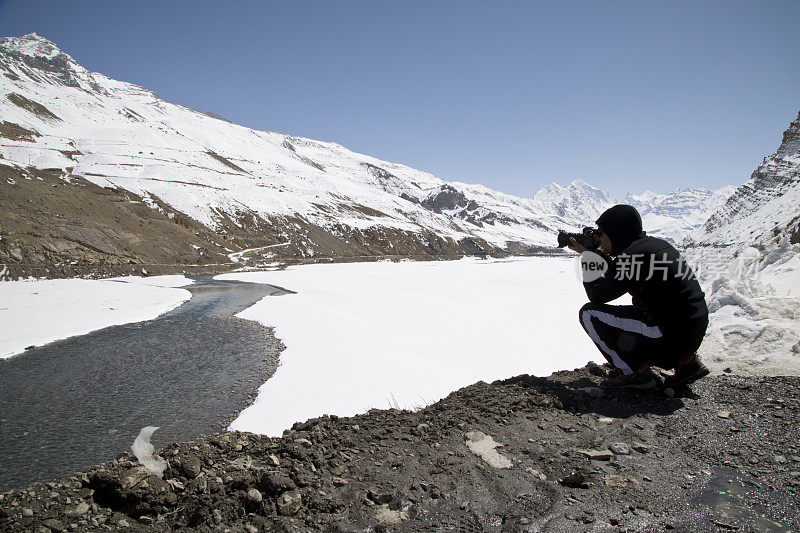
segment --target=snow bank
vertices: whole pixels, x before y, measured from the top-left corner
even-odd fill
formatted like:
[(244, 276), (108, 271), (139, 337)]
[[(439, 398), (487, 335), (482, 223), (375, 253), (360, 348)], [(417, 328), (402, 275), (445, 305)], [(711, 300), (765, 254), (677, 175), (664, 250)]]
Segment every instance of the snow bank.
[(691, 249), (687, 254), (688, 261), (695, 266), (711, 313), (709, 330), (700, 351), (701, 356), (716, 372), (726, 369), (743, 374), (776, 375), (800, 375), (800, 245), (792, 245), (784, 241), (768, 251), (763, 251), (750, 247), (706, 248)]
[(0, 358), (7, 358), (22, 352), (28, 346), (45, 344), (53, 341), (87, 333), (110, 326), (152, 319), (178, 306), (192, 296), (187, 290), (176, 288), (193, 283), (183, 276), (156, 276), (148, 278), (131, 277), (102, 280), (74, 279), (0, 282)]
[(578, 277), (575, 258), (537, 258), (502, 260), (465, 259), (461, 261), (306, 265), (279, 271), (226, 274), (216, 278), (275, 284), (298, 293), (266, 298), (237, 316), (275, 327), (277, 336), (286, 344), (278, 371), (259, 389), (258, 399), (233, 422), (230, 428), (277, 436), (295, 422), (326, 414), (349, 416), (374, 408), (414, 408), (435, 402), (454, 390), (480, 380), (489, 381), (525, 373), (545, 375), (557, 370), (577, 367), (602, 357), (578, 324), (577, 314), (586, 297)]

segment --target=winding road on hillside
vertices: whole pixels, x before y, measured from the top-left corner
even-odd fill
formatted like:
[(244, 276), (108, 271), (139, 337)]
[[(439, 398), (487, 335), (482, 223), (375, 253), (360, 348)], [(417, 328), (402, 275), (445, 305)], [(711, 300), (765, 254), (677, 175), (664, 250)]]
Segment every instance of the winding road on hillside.
[(214, 280), (209, 276), (198, 276), (188, 289), (193, 297), (181, 306), (153, 320), (116, 326), (35, 348), (0, 363), (0, 492), (42, 481), (112, 459), (129, 448), (143, 426), (160, 426), (152, 439), (155, 447), (190, 440), (224, 430), (235, 414), (250, 403), (250, 395), (276, 371), (282, 345), (269, 328), (233, 316), (268, 295), (287, 294), (282, 289), (268, 285)]

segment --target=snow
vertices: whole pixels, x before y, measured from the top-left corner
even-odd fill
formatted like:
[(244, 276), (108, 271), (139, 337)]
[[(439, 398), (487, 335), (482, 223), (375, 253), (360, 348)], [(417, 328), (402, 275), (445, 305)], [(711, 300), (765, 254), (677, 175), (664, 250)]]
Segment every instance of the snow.
[[(276, 271), (225, 274), (217, 278), (274, 284), (297, 292), (279, 297), (268, 297), (237, 316), (273, 326), (286, 347), (276, 374), (260, 388), (256, 402), (242, 412), (229, 428), (276, 436), (296, 422), (330, 413), (346, 417), (373, 408), (416, 408), (435, 402), (454, 390), (480, 380), (488, 382), (524, 373), (540, 375), (604, 360), (578, 324), (576, 312), (587, 299), (580, 283), (576, 258), (539, 257), (498, 260), (464, 259), (456, 262), (331, 264), (298, 266)], [(709, 331), (699, 353), (716, 374), (726, 369), (745, 375), (800, 375), (800, 246), (785, 246), (782, 253), (763, 254), (754, 248), (731, 250), (707, 249), (689, 251), (688, 261), (708, 266), (698, 270), (711, 312)], [(630, 303), (627, 296), (614, 303)]]
[(137, 278), (133, 277), (102, 280), (73, 279), (0, 282), (0, 360), (23, 352), (27, 346), (37, 346), (110, 326), (152, 319), (176, 307), (192, 296), (186, 289), (177, 288), (193, 282), (181, 276), (157, 276), (148, 278)]
[(159, 276), (146, 277), (134, 276), (127, 276), (112, 278), (107, 278), (108, 281), (116, 281), (154, 287), (171, 288), (181, 288), (195, 283), (190, 279), (182, 275), (161, 275)]
[[(66, 86), (59, 74), (31, 68), (9, 55), (7, 62), (0, 53), (2, 64), (20, 80), (0, 75), (0, 113), (3, 119), (40, 133), (32, 140), (3, 139), (0, 143), (0, 158), (21, 167), (58, 168), (84, 177), (100, 186), (120, 187), (147, 198), (158, 197), (172, 211), (181, 212), (211, 228), (216, 228), (221, 212), (232, 216), (248, 210), (265, 218), (300, 217), (334, 232), (341, 227), (365, 229), (377, 226), (416, 233), (430, 231), (455, 241), (474, 236), (502, 248), (511, 241), (554, 248), (554, 233), (559, 229), (575, 230), (594, 221), (601, 212), (615, 203), (611, 195), (578, 179), (565, 187), (552, 184), (527, 199), (504, 194), (482, 186), (446, 181), (423, 171), (349, 151), (338, 144), (249, 129), (161, 100), (146, 89), (89, 72), (64, 53), (65, 70), (81, 87)], [(32, 34), (24, 37), (0, 39), (0, 50), (50, 57), (61, 53), (52, 42)], [(450, 186), (467, 198), (469, 205), (438, 214), (420, 204), (443, 189)], [(681, 205), (683, 209), (653, 223), (675, 225), (674, 216), (708, 212), (707, 194), (690, 194)], [(46, 107), (62, 120), (55, 121), (33, 114), (4, 97), (13, 92)], [(212, 152), (238, 166), (239, 171), (213, 156)], [(364, 207), (386, 214), (382, 217)], [(158, 208), (153, 198), (149, 206)]]
[(790, 245), (785, 242), (764, 253), (753, 247), (698, 248), (687, 251), (687, 260), (695, 266), (710, 310), (710, 326), (699, 353), (708, 366), (718, 372), (727, 369), (737, 374), (778, 375), (800, 375), (800, 245)]
[(268, 297), (236, 316), (273, 326), (286, 347), (276, 374), (259, 389), (258, 399), (231, 424), (230, 428), (277, 436), (294, 423), (324, 414), (353, 415), (374, 408), (415, 408), (435, 402), (458, 388), (477, 382), (507, 378), (524, 373), (546, 375), (554, 371), (582, 366), (590, 360), (602, 361), (602, 357), (578, 324), (577, 311), (587, 299), (576, 270), (576, 259), (539, 257), (498, 260), (467, 259), (447, 262), (426, 262), (327, 264), (290, 267), (282, 271), (224, 274), (216, 278), (275, 284), (298, 293), (276, 297)]
[(510, 460), (496, 451), (496, 448), (503, 445), (496, 442), (493, 437), (485, 434), (479, 431), (471, 431), (466, 434), (466, 445), (471, 451), (480, 457), (492, 467), (500, 469), (510, 468), (514, 465)]

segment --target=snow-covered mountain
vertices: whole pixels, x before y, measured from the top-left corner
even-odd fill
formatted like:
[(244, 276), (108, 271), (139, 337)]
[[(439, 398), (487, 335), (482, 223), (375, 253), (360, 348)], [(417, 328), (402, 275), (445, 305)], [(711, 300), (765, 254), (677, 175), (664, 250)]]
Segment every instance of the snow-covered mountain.
[(700, 188), (677, 189), (669, 193), (655, 193), (648, 191), (640, 195), (628, 194), (622, 202), (636, 207), (641, 213), (644, 227), (652, 234), (675, 242), (680, 243), (695, 230), (706, 222), (711, 213), (725, 203), (728, 198), (735, 190), (735, 186), (729, 185), (716, 190), (711, 190)]
[[(57, 187), (61, 182), (87, 186), (73, 189), (75, 204), (87, 203), (77, 193), (89, 191), (102, 203), (103, 228), (86, 227), (87, 220), (63, 215), (54, 228), (44, 215), (27, 223), (41, 231), (47, 225), (47, 239), (31, 240), (32, 231), (12, 231), (16, 222), (2, 221), (7, 226), (0, 238), (0, 253), (10, 262), (63, 261), (202, 262), (240, 261), (253, 256), (260, 258), (349, 257), (386, 255), (427, 256), (492, 253), (529, 253), (552, 248), (557, 229), (577, 229), (592, 222), (615, 200), (608, 194), (578, 179), (567, 186), (547, 185), (530, 198), (520, 198), (477, 185), (445, 181), (426, 172), (356, 153), (337, 144), (250, 129), (163, 100), (149, 90), (87, 71), (47, 39), (32, 34), (0, 39), (0, 169), (5, 187)], [(131, 204), (150, 206), (152, 213), (137, 225), (171, 233), (172, 244), (156, 258), (128, 245), (132, 237), (122, 238), (123, 229), (106, 227), (120, 222), (103, 191), (114, 191)], [(722, 192), (698, 191), (652, 220), (651, 232), (670, 236), (702, 215)], [(640, 201), (645, 209), (668, 204), (678, 192)], [(38, 202), (58, 202), (38, 189)], [(17, 191), (15, 198), (24, 203), (26, 192)], [(182, 249), (180, 259), (169, 258), (178, 247)]]
[(705, 224), (695, 232), (692, 237), (695, 243), (702, 245), (755, 245), (768, 246), (786, 240), (794, 244), (800, 243), (800, 113), (783, 134), (782, 141), (777, 151), (764, 159), (762, 163), (753, 173), (750, 180), (740, 186), (720, 208), (713, 213)]
[(693, 231), (705, 223), (711, 213), (724, 203), (734, 190), (735, 186), (726, 186), (716, 190), (698, 188), (678, 189), (668, 193), (656, 193), (649, 191), (639, 194), (627, 194), (620, 202), (608, 192), (592, 186), (579, 178), (566, 186), (553, 183), (543, 187), (533, 195), (533, 200), (539, 204), (539, 209), (553, 219), (560, 219), (563, 225), (579, 222), (585, 225), (591, 225), (603, 211), (618, 203), (623, 203), (635, 206), (642, 216), (644, 227), (648, 234), (660, 237), (679, 244)]

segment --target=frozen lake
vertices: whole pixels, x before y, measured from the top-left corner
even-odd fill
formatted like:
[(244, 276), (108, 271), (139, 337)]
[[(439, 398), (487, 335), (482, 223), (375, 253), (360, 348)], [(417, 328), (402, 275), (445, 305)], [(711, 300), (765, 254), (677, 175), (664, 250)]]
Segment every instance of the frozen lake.
[(324, 264), (293, 267), (278, 271), (226, 274), (216, 278), (275, 284), (297, 293), (278, 298), (266, 298), (237, 316), (272, 326), (286, 347), (276, 374), (261, 387), (256, 403), (243, 412), (230, 428), (277, 436), (294, 422), (325, 414), (352, 415), (373, 408), (413, 408), (433, 403), (454, 390), (481, 380), (488, 381), (524, 374), (546, 375), (557, 370), (574, 368), (602, 357), (578, 324), (578, 309), (587, 301), (574, 258), (532, 257), (505, 259), (465, 259), (457, 261), (425, 262)]

